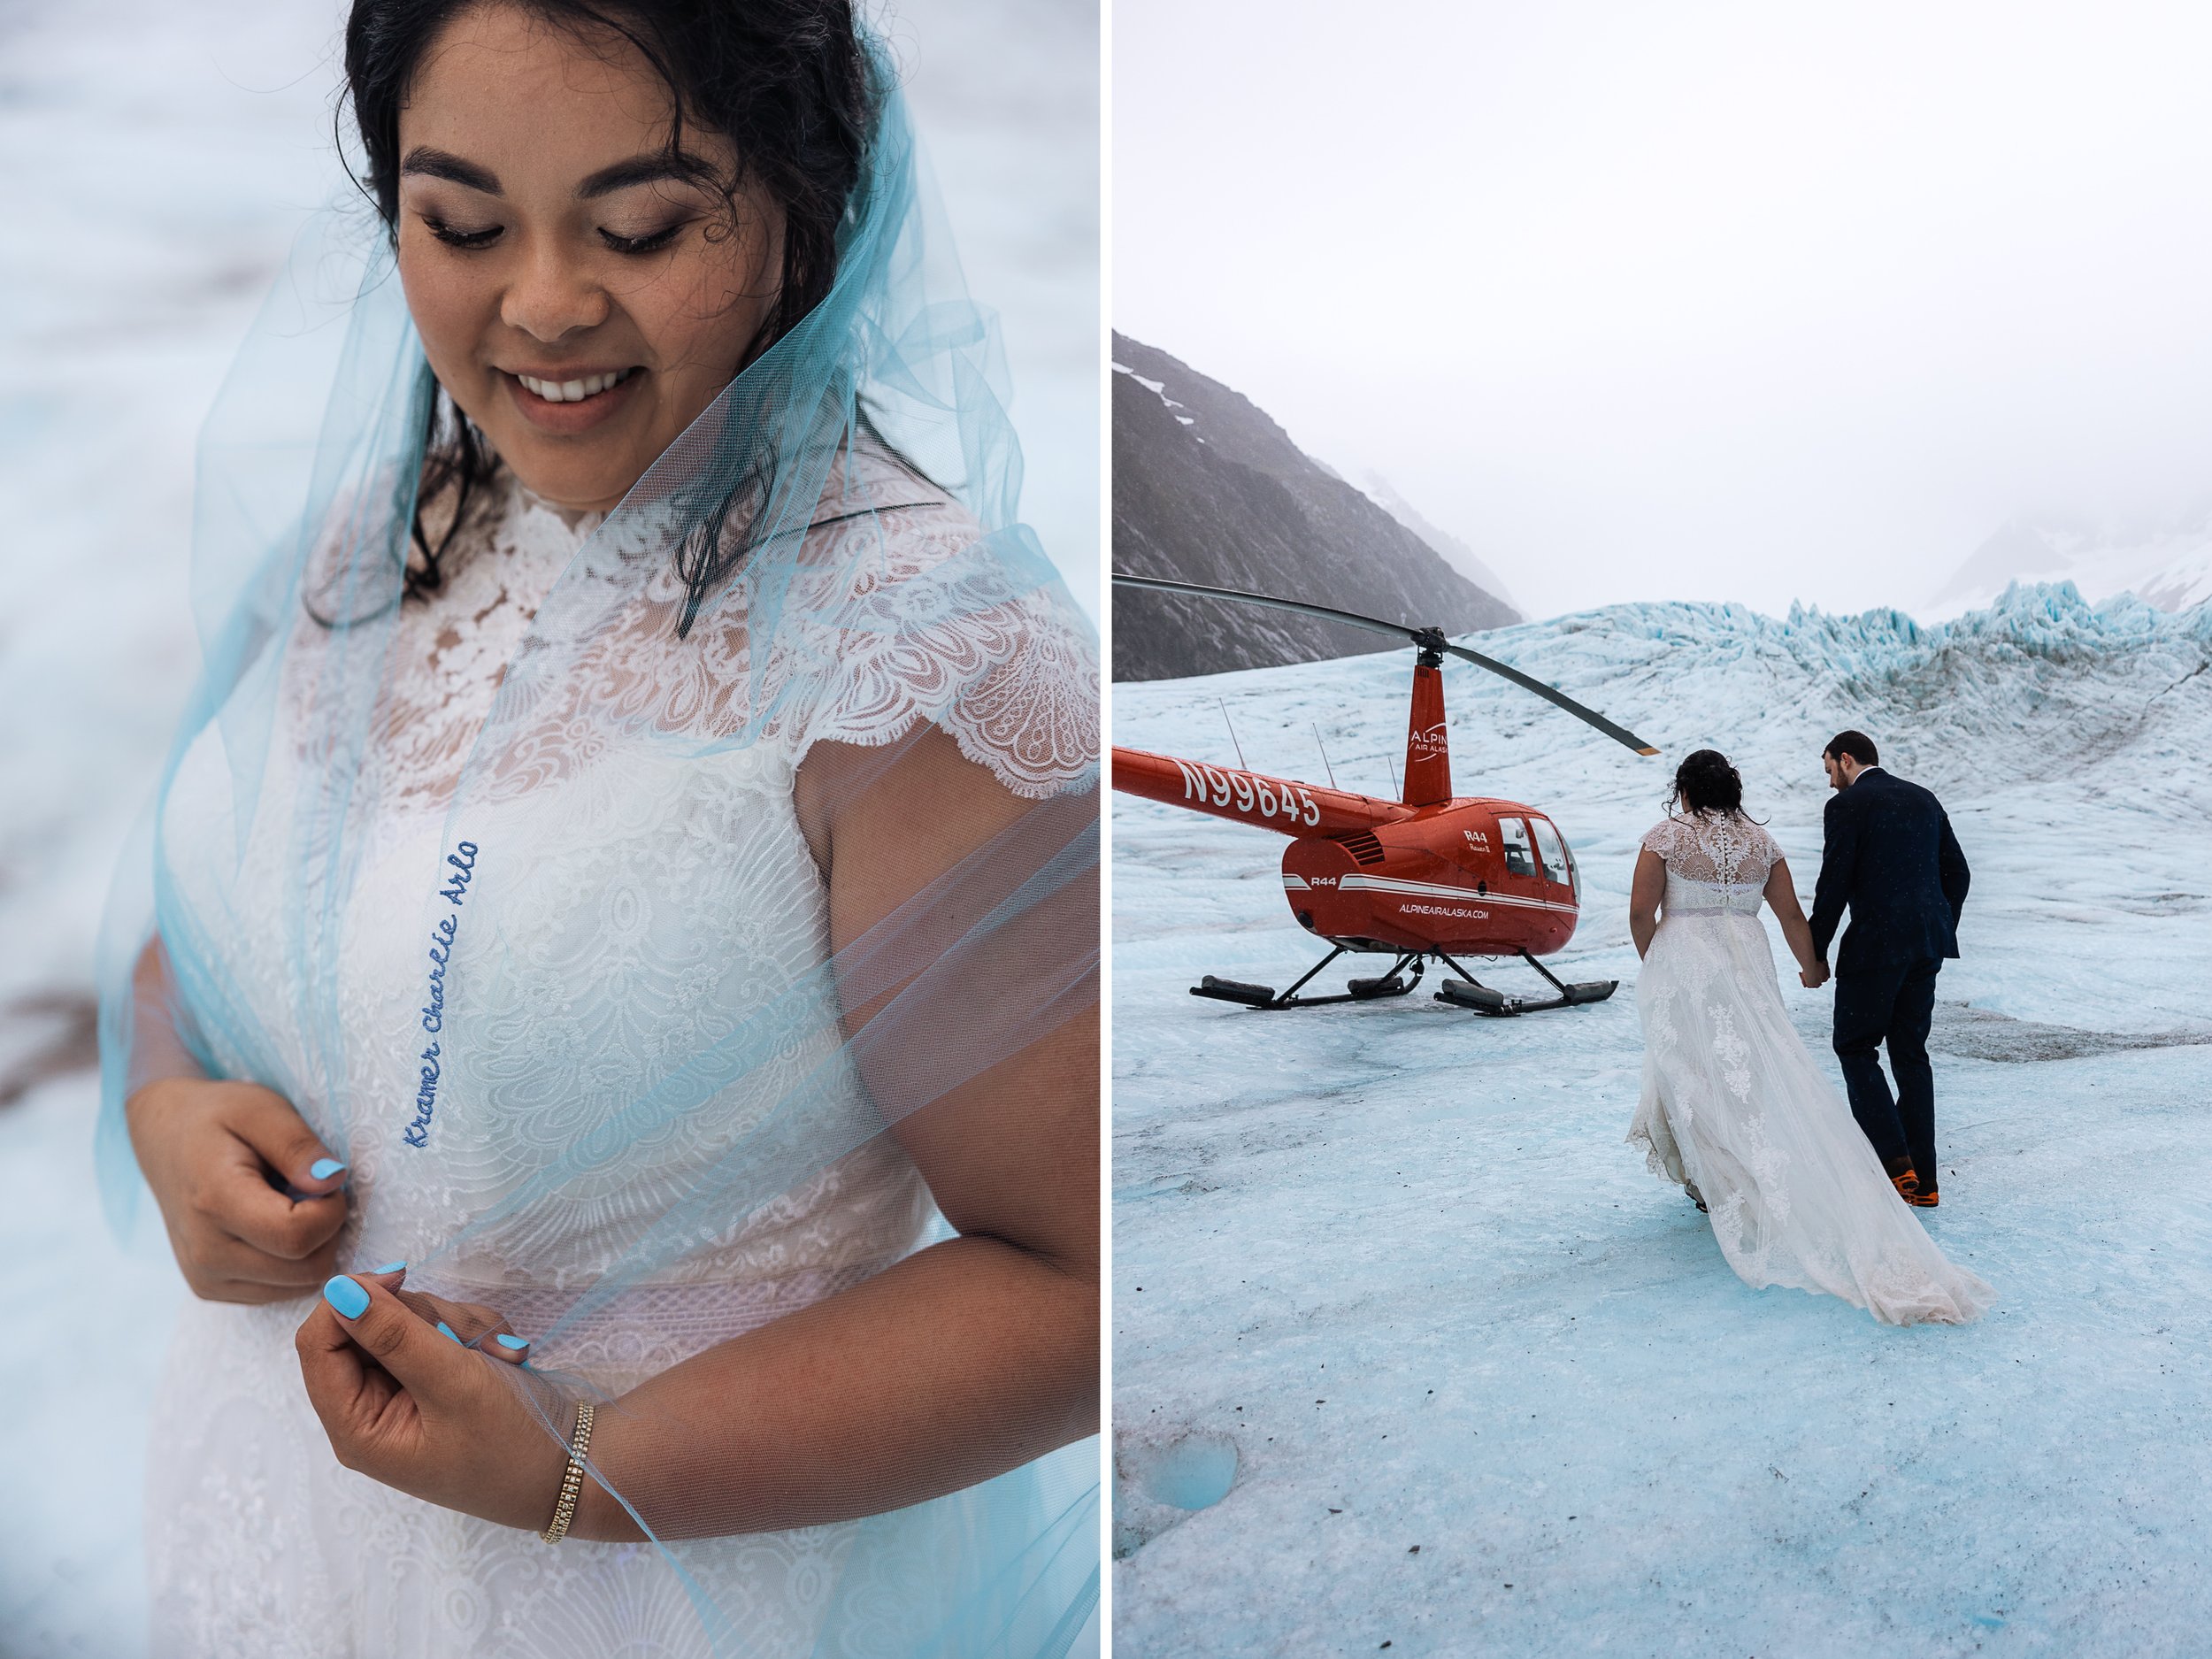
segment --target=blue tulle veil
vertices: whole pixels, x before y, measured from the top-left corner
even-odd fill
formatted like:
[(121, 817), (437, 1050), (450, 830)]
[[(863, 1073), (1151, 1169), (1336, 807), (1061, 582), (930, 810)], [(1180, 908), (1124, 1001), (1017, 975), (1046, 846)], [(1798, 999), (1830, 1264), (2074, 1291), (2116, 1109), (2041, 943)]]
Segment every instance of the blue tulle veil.
[[(426, 1043), (422, 1110), (377, 1087), (344, 1005), (351, 909), (375, 839), (406, 565), (434, 391), (380, 223), (334, 209), (310, 225), (225, 385), (203, 436), (194, 531), (193, 605), (205, 663), (150, 814), (123, 867), (103, 938), (101, 1189), (114, 1225), (128, 1232), (144, 1198), (122, 1110), (142, 1062), (135, 1033), (158, 1012), (210, 1076), (250, 1079), (281, 1093), (372, 1186), (434, 1164), (448, 1207), (434, 1236), (383, 1237), (371, 1202), (348, 1251), (352, 1266), (404, 1255), (422, 1286), (527, 1286), (546, 1431), (565, 1436), (568, 1402), (595, 1390), (559, 1366), (564, 1338), (682, 1270), (897, 1122), (1082, 1013), (1097, 1000), (1095, 756), (1040, 756), (1027, 810), (817, 968), (780, 979), (668, 956), (694, 941), (649, 936), (637, 944), (642, 999), (681, 978), (696, 1012), (628, 1050), (618, 1004), (562, 1080), (558, 1137), (522, 1133), (549, 1085), (529, 968), (508, 948), (522, 923), (602, 948), (608, 895), (553, 892), (538, 876), (611, 815), (686, 798), (687, 780), (789, 744), (872, 634), (924, 641), (1014, 613), (1047, 618), (1088, 649), (1088, 624), (1018, 511), (1022, 471), (995, 326), (969, 296), (879, 50), (881, 111), (826, 298), (726, 388), (588, 538), (537, 611), (471, 749), (455, 765), (441, 847), (419, 873), (424, 940), (435, 961), (419, 1028), (390, 1032), (390, 1044)], [(950, 1495), (859, 1522), (822, 1617), (816, 1651), (964, 1655), (1064, 1653), (1096, 1601), (1095, 1443), (1084, 1443)], [(966, 547), (895, 582), (872, 583), (917, 489), (949, 496), (976, 526)], [(751, 1653), (744, 1624), (672, 1544), (662, 1550), (719, 1653)], [(716, 532), (744, 539), (735, 572), (699, 601), (667, 575)], [(267, 913), (271, 887), (281, 890), (282, 936), (256, 946), (276, 979), (242, 978), (234, 933)], [(166, 959), (168, 1007), (149, 1011), (134, 995), (134, 971), (154, 939)], [(852, 788), (885, 778), (918, 725), (910, 707), (869, 735), (883, 762)], [(701, 650), (741, 636), (733, 683), (693, 685)], [(176, 824), (193, 789), (227, 833), (179, 849)], [(641, 1198), (624, 1174), (674, 1141), (693, 1148)], [(618, 792), (573, 790), (611, 755), (626, 768)], [(819, 526), (835, 520), (842, 564), (823, 567)], [(983, 695), (954, 677), (940, 707)], [(836, 1010), (879, 1003), (856, 1031)], [(1040, 741), (1009, 713), (1008, 743)]]

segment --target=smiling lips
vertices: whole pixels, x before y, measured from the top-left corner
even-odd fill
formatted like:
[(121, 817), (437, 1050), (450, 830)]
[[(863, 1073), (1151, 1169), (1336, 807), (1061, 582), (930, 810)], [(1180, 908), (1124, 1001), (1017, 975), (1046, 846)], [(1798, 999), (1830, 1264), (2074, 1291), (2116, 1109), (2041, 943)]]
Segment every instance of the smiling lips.
[(611, 388), (634, 373), (634, 367), (556, 381), (518, 373), (512, 377), (540, 398), (551, 402), (580, 402)]
[(630, 399), (627, 389), (637, 384), (638, 365), (557, 379), (511, 371), (499, 372), (517, 411), (534, 426), (554, 435), (577, 436), (596, 426)]

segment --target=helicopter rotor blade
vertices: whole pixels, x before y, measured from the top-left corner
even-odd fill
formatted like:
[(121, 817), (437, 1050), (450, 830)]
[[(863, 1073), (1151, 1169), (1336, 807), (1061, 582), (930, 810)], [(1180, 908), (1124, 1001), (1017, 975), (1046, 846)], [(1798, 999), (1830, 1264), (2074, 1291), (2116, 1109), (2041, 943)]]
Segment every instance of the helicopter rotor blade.
[(1486, 669), (1532, 692), (1576, 717), (1642, 757), (1655, 757), (1660, 751), (1639, 737), (1543, 682), (1535, 680), (1506, 664), (1464, 648), (1447, 642), (1440, 648), (1447, 653)]
[(1248, 592), (1169, 580), (1150, 578), (1112, 572), (1114, 584), (1168, 592), (1217, 598), (1311, 616), (1417, 642), (1419, 631), (1366, 616), (1310, 603)]
[(1199, 584), (1112, 572), (1114, 584), (1153, 590), (1216, 598), (1315, 617), (1395, 637), (1418, 646), (1430, 645), (1480, 667), (1539, 695), (1645, 757), (1658, 755), (1658, 749), (1551, 687), (1479, 652), (1442, 641), (1438, 631), (1415, 628), (1332, 608), (1269, 595)]

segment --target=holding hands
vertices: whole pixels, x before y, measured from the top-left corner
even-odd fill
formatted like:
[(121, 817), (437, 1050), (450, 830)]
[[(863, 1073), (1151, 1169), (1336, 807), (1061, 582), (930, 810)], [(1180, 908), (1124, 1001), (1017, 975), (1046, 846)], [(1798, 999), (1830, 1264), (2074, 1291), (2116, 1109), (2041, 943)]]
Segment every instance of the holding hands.
[(1801, 971), (1801, 982), (1808, 988), (1819, 988), (1832, 977), (1830, 968), (1825, 961), (1816, 959), (1812, 965)]

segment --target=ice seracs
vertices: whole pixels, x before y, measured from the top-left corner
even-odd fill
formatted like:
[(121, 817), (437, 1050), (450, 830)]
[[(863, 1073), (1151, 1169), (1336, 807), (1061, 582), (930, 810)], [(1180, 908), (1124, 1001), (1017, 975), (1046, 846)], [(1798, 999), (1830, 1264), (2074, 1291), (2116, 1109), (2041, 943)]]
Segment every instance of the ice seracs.
[(618, 371), (557, 382), (518, 373), (515, 377), (522, 386), (541, 398), (554, 402), (580, 401), (611, 388), (634, 372), (634, 366)]

